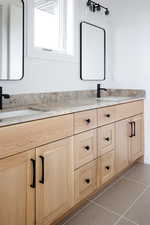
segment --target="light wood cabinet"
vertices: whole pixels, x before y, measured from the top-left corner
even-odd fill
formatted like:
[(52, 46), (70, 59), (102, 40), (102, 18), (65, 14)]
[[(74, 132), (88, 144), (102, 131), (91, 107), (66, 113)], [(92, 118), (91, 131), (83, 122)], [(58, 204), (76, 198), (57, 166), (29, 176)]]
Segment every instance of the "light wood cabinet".
[(33, 171), (31, 159), (35, 160), (35, 150), (26, 153), (22, 153), (5, 159), (0, 160), (0, 181), (1, 179), (0, 186), (0, 225), (35, 225), (35, 189), (31, 188), (33, 176), (32, 171)]
[(139, 158), (144, 155), (144, 116), (143, 101), (137, 101), (128, 103), (70, 114), (16, 125), (0, 128), (0, 181), (0, 225), (50, 225), (67, 212), (74, 206), (112, 179), (116, 175), (131, 165)]
[(143, 114), (141, 114), (136, 116), (125, 120), (120, 121), (116, 123), (116, 148), (115, 159), (116, 171), (117, 173), (123, 170), (129, 166), (129, 164), (131, 164), (137, 160), (139, 158), (144, 155), (144, 118)]
[(68, 210), (73, 206), (74, 200), (74, 182), (73, 159), (73, 143), (72, 138), (68, 138), (51, 144), (40, 147), (36, 149), (36, 157), (37, 177), (36, 184), (37, 182), (36, 191), (36, 217), (37, 225), (48, 225), (61, 216)]
[(125, 119), (127, 120), (123, 120), (116, 123), (116, 143), (115, 160), (115, 168), (117, 173), (121, 172), (123, 170), (128, 167), (129, 163), (129, 157), (131, 145), (130, 146), (131, 136), (131, 131), (132, 133), (131, 126), (131, 119)]
[(133, 137), (131, 139), (131, 144), (130, 159), (130, 163), (131, 163), (138, 159), (139, 158), (144, 155), (144, 118), (143, 114), (136, 116), (131, 119), (131, 121), (133, 124)]

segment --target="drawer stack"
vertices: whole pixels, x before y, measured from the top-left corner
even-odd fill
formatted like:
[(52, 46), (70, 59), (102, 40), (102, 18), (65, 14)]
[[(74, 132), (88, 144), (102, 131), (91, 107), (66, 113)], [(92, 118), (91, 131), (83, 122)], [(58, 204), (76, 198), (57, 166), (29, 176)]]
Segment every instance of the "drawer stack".
[(74, 137), (74, 159), (75, 179), (75, 202), (78, 202), (84, 199), (97, 188), (97, 159), (98, 155), (97, 136), (97, 111), (95, 110), (89, 110), (91, 111), (87, 111), (74, 114), (74, 131), (76, 135)]
[[(131, 144), (127, 143), (125, 147), (120, 145), (116, 146), (116, 144), (121, 137), (122, 133), (126, 135), (127, 142), (129, 139), (128, 133), (130, 133), (128, 123), (124, 130), (125, 131), (121, 132), (121, 126), (118, 126), (122, 121), (131, 121), (127, 118), (133, 117), (135, 115), (143, 115), (143, 101), (138, 101), (136, 102), (128, 103), (119, 105), (102, 108), (96, 110), (92, 110), (76, 113), (74, 115), (74, 164), (75, 186), (75, 203), (79, 202), (113, 178), (117, 173), (124, 169), (128, 167), (130, 161), (129, 156), (131, 149), (127, 149), (127, 145)], [(121, 170), (118, 170), (118, 163), (122, 164)], [(119, 146), (120, 151), (118, 154), (118, 147)], [(142, 155), (141, 151), (138, 157)], [(125, 165), (123, 168), (123, 164)]]
[[(115, 145), (115, 126), (111, 122), (115, 120), (115, 109), (111, 107), (107, 109), (95, 110), (77, 113), (74, 116), (74, 126), (75, 130), (74, 131), (76, 135), (74, 137), (74, 159), (75, 181), (75, 202), (81, 201), (83, 199), (93, 192), (103, 184), (113, 177), (114, 173)], [(107, 117), (108, 114), (111, 117)], [(97, 120), (99, 122), (97, 125)]]

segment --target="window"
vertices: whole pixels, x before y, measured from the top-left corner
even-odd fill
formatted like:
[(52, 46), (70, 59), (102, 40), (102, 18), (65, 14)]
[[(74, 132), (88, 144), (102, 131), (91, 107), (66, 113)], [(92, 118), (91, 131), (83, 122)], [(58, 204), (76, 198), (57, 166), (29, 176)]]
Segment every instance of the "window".
[(29, 41), (28, 48), (29, 56), (46, 58), (50, 58), (55, 57), (55, 59), (62, 57), (74, 56), (74, 49), (73, 45), (74, 39), (74, 25), (73, 0), (31, 0), (28, 2), (30, 10), (30, 14), (28, 24), (29, 28), (28, 32), (29, 36)]
[(44, 50), (64, 50), (65, 48), (64, 43), (65, 35), (64, 37), (65, 24), (65, 20), (64, 22), (65, 16), (64, 17), (65, 13), (64, 14), (65, 9), (64, 4), (65, 0), (34, 0), (34, 43), (35, 47), (38, 47), (43, 49)]

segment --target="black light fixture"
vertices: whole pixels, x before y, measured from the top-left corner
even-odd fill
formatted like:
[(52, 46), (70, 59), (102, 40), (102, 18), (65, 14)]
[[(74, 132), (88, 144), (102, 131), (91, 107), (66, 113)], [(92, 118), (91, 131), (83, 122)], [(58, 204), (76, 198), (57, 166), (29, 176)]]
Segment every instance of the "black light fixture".
[(93, 6), (93, 12), (97, 11), (96, 10), (96, 6), (94, 4)]
[(110, 13), (108, 9), (108, 7), (105, 12), (105, 15), (109, 15)]
[(101, 11), (101, 9), (104, 9), (105, 11), (105, 15), (109, 15), (110, 13), (109, 9), (106, 7), (98, 3), (91, 0), (88, 0), (87, 3), (87, 5), (92, 12)]
[(91, 0), (88, 0), (87, 5), (88, 6), (92, 5), (91, 4)]

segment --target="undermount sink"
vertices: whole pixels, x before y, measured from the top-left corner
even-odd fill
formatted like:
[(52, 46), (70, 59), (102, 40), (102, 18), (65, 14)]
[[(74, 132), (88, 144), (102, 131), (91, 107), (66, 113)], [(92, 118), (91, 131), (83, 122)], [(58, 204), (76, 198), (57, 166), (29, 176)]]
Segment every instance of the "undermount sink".
[(34, 110), (30, 109), (23, 109), (25, 110), (20, 110), (5, 112), (0, 112), (0, 120), (10, 119), (15, 117), (19, 117), (28, 116), (39, 114), (39, 111)]
[(114, 102), (123, 101), (130, 100), (130, 97), (121, 97), (115, 96), (111, 97), (107, 96), (109, 97), (103, 97), (99, 99), (96, 99), (102, 101)]

